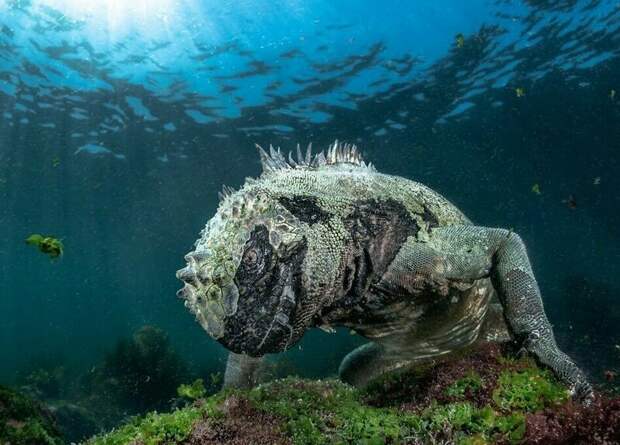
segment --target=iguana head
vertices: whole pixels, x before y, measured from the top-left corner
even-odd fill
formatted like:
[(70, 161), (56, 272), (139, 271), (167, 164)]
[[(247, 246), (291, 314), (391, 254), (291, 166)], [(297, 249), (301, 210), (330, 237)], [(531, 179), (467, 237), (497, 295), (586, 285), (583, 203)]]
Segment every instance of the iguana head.
[[(264, 173), (259, 180), (248, 180), (237, 193), (226, 188), (215, 216), (209, 221), (195, 245), (195, 250), (186, 255), (187, 266), (177, 272), (177, 277), (185, 282), (185, 287), (178, 292), (204, 329), (214, 338), (233, 352), (256, 356), (285, 350), (299, 341), (321, 307), (315, 295), (321, 287), (313, 277), (321, 275), (324, 280), (326, 274), (315, 273), (315, 265), (324, 265), (329, 254), (317, 246), (317, 228), (291, 209), (290, 199), (272, 181), (274, 173), (287, 175), (283, 170), (299, 168), (306, 170), (328, 164), (330, 150), (327, 159), (323, 153), (313, 157), (298, 155), (298, 162), (286, 161), (279, 151), (272, 150), (269, 156), (261, 149)], [(344, 156), (344, 147), (334, 144), (334, 155)], [(297, 202), (303, 206), (305, 202), (302, 196)], [(308, 260), (313, 255), (321, 261)], [(352, 156), (359, 157), (353, 149)]]

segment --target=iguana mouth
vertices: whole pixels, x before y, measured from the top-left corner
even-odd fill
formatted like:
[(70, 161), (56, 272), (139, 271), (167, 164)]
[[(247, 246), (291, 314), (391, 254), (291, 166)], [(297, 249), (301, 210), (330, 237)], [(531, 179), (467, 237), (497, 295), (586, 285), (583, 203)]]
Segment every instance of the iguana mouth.
[(234, 316), (238, 308), (239, 290), (236, 284), (231, 280), (221, 281), (213, 280), (210, 278), (199, 277), (191, 266), (187, 267), (177, 271), (177, 277), (186, 283), (184, 287), (177, 292), (177, 296), (186, 301), (186, 306), (191, 306), (196, 315), (198, 320), (203, 327), (213, 338), (218, 339), (224, 334), (224, 324), (226, 317)]
[(266, 345), (273, 344), (270, 349), (285, 350), (289, 348), (293, 342), (294, 336), (294, 330), (289, 315), (295, 312), (296, 301), (294, 292), (289, 284), (284, 286), (280, 299), (280, 304), (277, 312), (268, 330), (258, 346), (259, 351), (263, 349)]
[(293, 338), (293, 328), (289, 323), (289, 317), (283, 312), (278, 312), (272, 321), (267, 331), (258, 345), (256, 351), (246, 351), (247, 354), (252, 355), (264, 355), (263, 351), (268, 352), (273, 352), (273, 350), (282, 351), (288, 348)]
[(224, 336), (217, 339), (222, 345), (236, 353), (241, 353), (257, 357), (265, 354), (284, 351), (294, 344), (300, 337), (295, 328), (294, 323), (299, 301), (294, 289), (300, 285), (294, 282), (295, 269), (287, 263), (280, 263), (274, 268), (265, 281), (264, 286), (249, 289), (244, 286), (239, 301), (237, 314), (225, 319)]

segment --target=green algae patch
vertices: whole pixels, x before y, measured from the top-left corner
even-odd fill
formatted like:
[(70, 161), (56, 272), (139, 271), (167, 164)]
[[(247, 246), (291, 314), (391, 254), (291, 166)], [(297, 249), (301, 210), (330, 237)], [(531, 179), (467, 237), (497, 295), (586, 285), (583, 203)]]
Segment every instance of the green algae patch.
[(479, 374), (471, 370), (467, 375), (458, 380), (447, 388), (445, 392), (447, 396), (455, 398), (462, 398), (468, 393), (475, 394), (482, 386), (482, 380)]
[[(523, 438), (525, 431), (525, 415), (521, 413), (504, 414), (494, 406), (477, 407), (468, 402), (461, 402), (442, 404), (436, 402), (412, 411), (403, 406), (379, 407), (370, 406), (364, 403), (365, 390), (357, 390), (336, 380), (310, 381), (288, 378), (264, 385), (245, 393), (245, 397), (259, 410), (276, 414), (282, 421), (282, 427), (287, 437), (291, 438), (293, 444), (313, 445), (318, 444), (371, 444), (425, 442), (438, 439), (450, 440), (460, 444), (505, 442), (516, 443)], [(462, 382), (456, 382), (458, 388), (479, 384), (479, 377), (470, 377)], [(394, 376), (385, 376), (390, 380)]]
[(477, 408), (469, 402), (458, 402), (445, 405), (434, 405), (424, 410), (421, 415), (423, 428), (420, 432), (421, 436), (426, 438), (437, 437), (460, 444), (493, 443), (499, 442), (506, 443), (517, 443), (524, 437), (526, 425), (524, 413), (517, 413), (506, 415), (500, 414), (492, 407)]
[[(366, 393), (336, 380), (311, 381), (294, 378), (287, 378), (262, 385), (250, 390), (231, 390), (207, 399), (202, 406), (192, 406), (167, 414), (150, 414), (145, 417), (135, 419), (127, 425), (109, 434), (90, 441), (88, 445), (121, 445), (137, 443), (148, 445), (180, 443), (188, 439), (197, 423), (210, 418), (212, 427), (220, 424), (232, 414), (226, 408), (230, 400), (242, 400), (258, 411), (268, 413), (276, 418), (281, 433), (290, 443), (303, 445), (342, 444), (369, 444), (424, 442), (433, 439), (451, 440), (458, 444), (492, 443), (499, 441), (510, 443), (518, 443), (525, 433), (525, 415), (519, 412), (506, 414), (497, 406), (487, 406), (480, 408), (469, 402), (458, 402), (443, 404), (435, 402), (412, 411), (402, 406), (378, 407), (366, 405), (362, 396)], [(479, 383), (479, 377), (468, 376), (464, 380), (455, 382), (450, 391), (463, 394)]]
[(179, 397), (181, 397), (192, 400), (196, 400), (201, 398), (206, 395), (206, 391), (203, 379), (197, 379), (190, 384), (184, 384), (180, 385), (177, 389), (177, 393)]
[(538, 368), (533, 360), (525, 359), (504, 359), (498, 347), (491, 347), (452, 361), (381, 376), (364, 388), (356, 389), (336, 379), (308, 380), (290, 377), (263, 384), (249, 390), (228, 389), (170, 414), (151, 414), (113, 432), (89, 441), (88, 445), (226, 444), (249, 444), (258, 443), (304, 445), (451, 443), (462, 445), (542, 443), (537, 439), (555, 437), (543, 421), (550, 416), (572, 420), (568, 423), (562, 420), (551, 425), (580, 425), (579, 418), (591, 419), (561, 436), (577, 442), (599, 432), (602, 438), (620, 433), (620, 425), (609, 428), (610, 422), (620, 417), (620, 400), (607, 401), (594, 410), (575, 405), (568, 398), (568, 392), (548, 370)]
[(550, 371), (532, 367), (517, 371), (503, 371), (499, 377), (497, 387), (493, 393), (493, 399), (498, 407), (506, 411), (511, 411), (515, 410), (533, 412), (548, 407), (562, 404), (568, 400), (569, 394), (566, 388), (554, 378)]
[(350, 443), (371, 444), (398, 443), (408, 438), (412, 430), (411, 425), (417, 424), (417, 417), (401, 412), (394, 408), (377, 408), (364, 405), (360, 400), (358, 392), (351, 387), (336, 380), (310, 381), (288, 378), (249, 391), (248, 398), (258, 409), (276, 414), (282, 419), (284, 431), (294, 444), (343, 444)]
[(94, 437), (87, 441), (85, 445), (124, 445), (129, 444), (154, 445), (173, 444), (180, 443), (189, 438), (195, 424), (201, 419), (209, 417), (215, 419), (220, 418), (220, 413), (217, 407), (224, 397), (223, 393), (196, 404), (167, 413), (151, 412), (144, 416), (138, 416), (133, 418), (126, 424), (106, 434)]
[(113, 431), (107, 435), (95, 438), (86, 443), (90, 445), (122, 445), (134, 443), (139, 443), (147, 445), (155, 445), (171, 443), (178, 443), (188, 438), (192, 430), (194, 423), (202, 417), (202, 413), (200, 409), (196, 408), (187, 408), (164, 414), (150, 413), (144, 417), (135, 419), (117, 430)]
[(0, 386), (0, 443), (15, 445), (60, 445), (64, 443), (51, 415), (38, 403), (5, 387)]

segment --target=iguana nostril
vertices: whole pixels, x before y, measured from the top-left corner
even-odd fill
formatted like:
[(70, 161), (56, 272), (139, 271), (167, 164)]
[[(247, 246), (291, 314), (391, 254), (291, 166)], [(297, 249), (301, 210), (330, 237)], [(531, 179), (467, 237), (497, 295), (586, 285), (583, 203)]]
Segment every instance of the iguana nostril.
[(177, 270), (176, 275), (177, 279), (184, 280), (187, 276), (189, 267), (185, 267), (187, 268), (184, 268)]

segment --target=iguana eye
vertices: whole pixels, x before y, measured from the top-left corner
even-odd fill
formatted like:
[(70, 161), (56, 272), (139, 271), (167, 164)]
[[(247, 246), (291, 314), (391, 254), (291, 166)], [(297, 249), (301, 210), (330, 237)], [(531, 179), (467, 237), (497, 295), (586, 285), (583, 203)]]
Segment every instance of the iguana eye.
[(251, 267), (256, 265), (256, 264), (258, 260), (258, 254), (257, 250), (252, 248), (252, 249), (247, 250), (244, 255), (243, 260), (244, 264)]
[(235, 274), (235, 279), (240, 285), (254, 283), (264, 277), (269, 270), (272, 260), (273, 249), (269, 241), (269, 233), (263, 225), (255, 228), (250, 238), (246, 243), (240, 265)]

